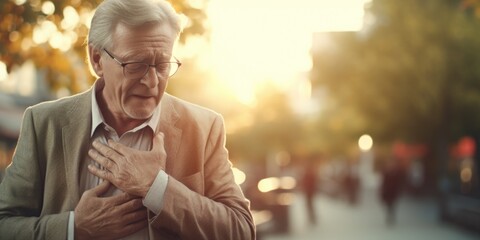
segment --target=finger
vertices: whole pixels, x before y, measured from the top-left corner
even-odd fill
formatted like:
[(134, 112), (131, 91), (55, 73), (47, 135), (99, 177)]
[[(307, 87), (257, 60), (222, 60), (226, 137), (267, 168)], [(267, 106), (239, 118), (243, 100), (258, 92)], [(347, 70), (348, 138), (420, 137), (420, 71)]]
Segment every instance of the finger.
[(146, 209), (144, 205), (143, 204), (142, 199), (138, 198), (136, 198), (122, 204), (116, 207), (116, 209), (119, 213), (123, 215), (140, 211), (145, 211), (146, 213)]
[(97, 151), (93, 149), (88, 150), (88, 154), (94, 161), (98, 163), (105, 168), (110, 171), (112, 171), (116, 170), (117, 167), (115, 162), (112, 160), (104, 156), (103, 156)]
[(148, 226), (148, 222), (145, 218), (145, 220), (141, 220), (137, 222), (130, 223), (125, 226), (121, 229), (122, 235), (130, 235)]
[(94, 175), (100, 178), (108, 181), (111, 182), (114, 180), (114, 176), (113, 175), (110, 171), (106, 170), (103, 170), (98, 168), (92, 164), (89, 164), (88, 166), (88, 170)]
[(91, 189), (90, 189), (95, 195), (96, 196), (100, 196), (107, 192), (111, 185), (112, 184), (108, 181), (102, 181), (100, 184)]
[(142, 208), (142, 209), (132, 212), (125, 214), (121, 217), (123, 218), (125, 222), (130, 223), (138, 222), (147, 218), (147, 210), (146, 208)]
[[(115, 195), (111, 197), (110, 197), (109, 201), (112, 201), (113, 205), (121, 207), (120, 208), (120, 209), (122, 208), (121, 205), (126, 204), (124, 203), (130, 202), (135, 199), (138, 199), (138, 197), (131, 195), (127, 193), (120, 193), (122, 194)], [(139, 201), (141, 202), (141, 200)], [(139, 204), (141, 205), (143, 204)]]
[(128, 156), (135, 152), (139, 152), (139, 150), (134, 148), (129, 147), (121, 143), (113, 141), (114, 140), (109, 139), (107, 143), (108, 143), (108, 146), (112, 148), (114, 150), (121, 155), (121, 157), (115, 160), (119, 160), (126, 159), (122, 157), (124, 156)]
[(92, 145), (101, 155), (115, 162), (116, 160), (117, 159), (121, 157), (122, 155), (119, 154), (119, 153), (109, 146), (101, 143), (98, 141), (94, 141)]
[(136, 149), (131, 148), (124, 145), (118, 142), (112, 141), (114, 140), (109, 139), (108, 142), (108, 146), (115, 150), (117, 152), (125, 156), (126, 154), (127, 156), (130, 151), (135, 151)]

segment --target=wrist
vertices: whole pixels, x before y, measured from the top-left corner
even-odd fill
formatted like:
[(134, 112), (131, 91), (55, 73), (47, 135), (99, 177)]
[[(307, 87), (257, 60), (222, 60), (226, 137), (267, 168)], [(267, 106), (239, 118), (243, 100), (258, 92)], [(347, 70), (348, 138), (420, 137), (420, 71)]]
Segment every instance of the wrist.
[(78, 218), (77, 220), (78, 215), (75, 211), (73, 229), (73, 234), (74, 240), (84, 240), (91, 239), (89, 234), (87, 230), (82, 228), (78, 225), (79, 221)]
[(75, 227), (74, 234), (74, 239), (77, 240), (85, 240), (90, 239), (88, 235), (85, 231), (80, 230), (79, 228)]

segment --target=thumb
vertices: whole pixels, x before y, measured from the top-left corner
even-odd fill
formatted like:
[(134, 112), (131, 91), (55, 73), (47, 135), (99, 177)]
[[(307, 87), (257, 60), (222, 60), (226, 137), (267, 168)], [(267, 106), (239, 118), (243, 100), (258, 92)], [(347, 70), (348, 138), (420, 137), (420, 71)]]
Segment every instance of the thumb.
[(92, 191), (97, 197), (102, 195), (107, 192), (111, 185), (111, 183), (109, 181), (105, 180), (100, 183), (100, 184), (95, 187), (91, 189)]

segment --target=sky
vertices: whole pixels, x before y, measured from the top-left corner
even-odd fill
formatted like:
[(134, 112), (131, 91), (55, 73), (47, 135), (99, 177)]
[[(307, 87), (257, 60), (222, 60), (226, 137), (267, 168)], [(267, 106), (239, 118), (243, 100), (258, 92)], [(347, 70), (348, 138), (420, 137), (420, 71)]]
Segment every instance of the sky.
[[(216, 80), (215, 88), (224, 90), (239, 101), (248, 105), (255, 104), (255, 93), (258, 88), (267, 84), (271, 84), (283, 91), (294, 90), (301, 96), (308, 98), (310, 93), (310, 87), (308, 79), (308, 73), (311, 67), (311, 58), (309, 54), (313, 32), (342, 31), (357, 31), (362, 28), (364, 16), (364, 4), (370, 0), (298, 0), (294, 1), (278, 0), (208, 0), (206, 6), (200, 5), (206, 1), (198, 0), (189, 0), (193, 5), (198, 4), (200, 8), (206, 7), (207, 21), (207, 27), (210, 29), (208, 39), (193, 41), (182, 47), (183, 56), (193, 54), (200, 56), (199, 63), (205, 69), (213, 75)], [(66, 17), (60, 27), (66, 32), (62, 35), (51, 21), (44, 21), (34, 28), (32, 41), (22, 41), (22, 47), (28, 48), (32, 43), (39, 44), (48, 42), (51, 46), (65, 51), (69, 50), (72, 44), (78, 37), (72, 29), (79, 21), (88, 24), (92, 16), (91, 12), (77, 12), (71, 7), (67, 6), (63, 10)], [(52, 13), (55, 9), (53, 3), (45, 2), (42, 6), (42, 11), (47, 15)], [(0, 61), (0, 83), (8, 78), (5, 64)], [(17, 0), (20, 4), (24, 0)]]
[(311, 58), (309, 54), (313, 32), (344, 31), (357, 31), (362, 29), (364, 14), (364, 5), (369, 0), (298, 0), (294, 1), (274, 0), (210, 0), (207, 11), (209, 22), (211, 28), (210, 47), (205, 54), (205, 61), (210, 63), (216, 75), (240, 101), (249, 104), (255, 101), (254, 91), (257, 87), (268, 82), (283, 90), (289, 89), (298, 84), (308, 84), (308, 81), (303, 81), (311, 67)]

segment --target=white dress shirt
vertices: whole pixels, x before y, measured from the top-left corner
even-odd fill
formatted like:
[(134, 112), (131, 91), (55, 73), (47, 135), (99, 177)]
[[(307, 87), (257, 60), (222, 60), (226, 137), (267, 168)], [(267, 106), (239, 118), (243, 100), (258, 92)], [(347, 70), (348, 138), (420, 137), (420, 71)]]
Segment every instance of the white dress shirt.
[[(100, 110), (96, 97), (96, 93), (102, 90), (104, 86), (103, 78), (96, 81), (92, 95), (92, 125), (90, 142), (90, 146), (96, 139), (105, 144), (109, 139), (135, 149), (142, 150), (150, 150), (155, 132), (159, 123), (161, 111), (160, 103), (150, 118), (140, 125), (126, 132), (122, 136), (118, 136), (115, 130), (106, 123)], [(160, 213), (163, 203), (163, 197), (168, 181), (168, 175), (161, 169), (143, 201), (144, 206), (157, 215)], [(88, 171), (88, 165), (93, 164), (100, 166), (87, 155), (85, 160), (81, 166), (80, 173), (80, 191), (83, 192), (96, 186), (103, 181)], [(149, 239), (148, 234), (148, 228), (143, 229), (122, 239), (145, 239)], [(68, 240), (74, 240), (74, 212), (71, 210), (69, 219)], [(112, 196), (123, 192), (112, 185), (104, 196)]]

